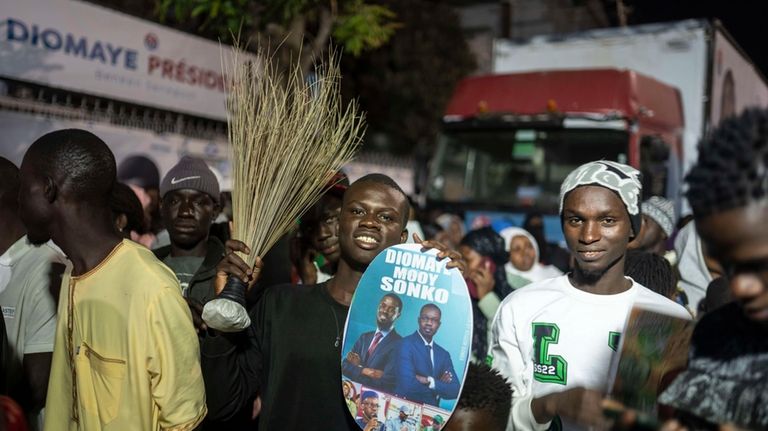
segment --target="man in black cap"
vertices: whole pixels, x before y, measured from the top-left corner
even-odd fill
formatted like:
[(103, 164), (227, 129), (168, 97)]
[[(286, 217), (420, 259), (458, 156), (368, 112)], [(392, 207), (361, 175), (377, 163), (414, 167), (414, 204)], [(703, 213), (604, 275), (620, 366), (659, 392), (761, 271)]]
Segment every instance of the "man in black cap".
[[(160, 211), (163, 223), (167, 229), (171, 244), (167, 246), (154, 250), (155, 255), (173, 270), (179, 280), (183, 295), (189, 306), (201, 344), (208, 336), (207, 327), (201, 317), (203, 305), (216, 297), (213, 284), (216, 274), (216, 266), (225, 253), (225, 248), (219, 239), (210, 233), (210, 228), (220, 211), (219, 199), (220, 192), (218, 180), (213, 172), (202, 159), (185, 155), (165, 176), (160, 185)], [(250, 409), (241, 409), (237, 414), (224, 421), (214, 421), (208, 418), (203, 422), (202, 429), (241, 429), (248, 426), (250, 419)], [(216, 382), (206, 381), (207, 386)]]
[(204, 304), (215, 297), (213, 282), (216, 272), (215, 267), (225, 253), (223, 244), (215, 237), (208, 235), (211, 225), (219, 213), (219, 184), (214, 174), (202, 159), (185, 155), (165, 176), (160, 186), (161, 203), (160, 208), (162, 220), (168, 231), (171, 244), (154, 251), (156, 256), (174, 271), (180, 283), (183, 294), (190, 306), (197, 329), (205, 329), (200, 315)]

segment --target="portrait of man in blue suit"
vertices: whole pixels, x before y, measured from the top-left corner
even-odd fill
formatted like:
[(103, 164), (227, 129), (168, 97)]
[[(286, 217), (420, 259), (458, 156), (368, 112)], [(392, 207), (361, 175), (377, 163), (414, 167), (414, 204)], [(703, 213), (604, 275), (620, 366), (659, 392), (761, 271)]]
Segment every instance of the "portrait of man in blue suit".
[(459, 393), (460, 385), (449, 352), (433, 341), (441, 323), (441, 309), (433, 304), (426, 304), (421, 309), (418, 319), (418, 330), (401, 340), (398, 371), (395, 393), (412, 401), (438, 406), (441, 399), (456, 399)]
[(381, 298), (377, 309), (376, 330), (363, 333), (357, 340), (352, 349), (345, 357), (342, 364), (342, 371), (343, 375), (366, 387), (377, 389), (384, 392), (393, 393), (395, 384), (395, 371), (398, 361), (398, 351), (401, 338), (394, 327), (394, 323), (402, 313), (402, 301), (396, 294), (388, 293)]

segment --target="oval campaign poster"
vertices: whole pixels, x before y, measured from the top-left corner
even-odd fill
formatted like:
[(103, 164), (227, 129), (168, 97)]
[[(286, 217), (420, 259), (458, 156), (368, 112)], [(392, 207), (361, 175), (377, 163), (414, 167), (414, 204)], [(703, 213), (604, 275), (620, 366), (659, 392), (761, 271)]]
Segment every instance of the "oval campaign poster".
[(463, 383), (470, 356), (472, 333), (472, 314), (470, 298), (464, 279), (457, 269), (447, 269), (448, 258), (438, 261), (436, 249), (422, 252), (419, 244), (403, 244), (388, 248), (378, 255), (365, 271), (355, 293), (346, 323), (342, 353), (342, 386), (350, 412), (361, 429), (380, 431), (431, 431), (440, 429), (453, 411)]

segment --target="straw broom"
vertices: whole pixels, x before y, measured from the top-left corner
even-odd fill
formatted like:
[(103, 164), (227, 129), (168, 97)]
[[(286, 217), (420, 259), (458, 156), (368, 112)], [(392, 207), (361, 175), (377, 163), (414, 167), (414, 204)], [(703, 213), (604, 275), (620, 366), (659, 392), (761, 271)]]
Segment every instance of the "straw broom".
[[(334, 174), (351, 159), (360, 143), (364, 128), (363, 117), (354, 101), (343, 107), (340, 94), (340, 74), (338, 57), (333, 54), (316, 70), (317, 79), (310, 84), (305, 82), (298, 65), (282, 76), (260, 50), (257, 56), (260, 62), (241, 63), (236, 48), (228, 69), (225, 65), (225, 75), (231, 78), (228, 101), (229, 140), (233, 154), (233, 237), (245, 243), (251, 250), (251, 255), (239, 255), (249, 266), (253, 266), (256, 256), (262, 256), (284, 235), (291, 230), (297, 219), (321, 198)], [(244, 308), (246, 283), (231, 276), (219, 297), (205, 305), (203, 318), (211, 328), (234, 333), (247, 328), (251, 323)]]

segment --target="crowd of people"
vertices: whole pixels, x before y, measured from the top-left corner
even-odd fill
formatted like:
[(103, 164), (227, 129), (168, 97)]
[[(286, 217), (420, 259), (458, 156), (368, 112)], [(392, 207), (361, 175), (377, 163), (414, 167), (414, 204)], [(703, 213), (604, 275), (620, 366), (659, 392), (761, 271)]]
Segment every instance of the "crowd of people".
[[(89, 430), (396, 430), (699, 429), (768, 429), (768, 186), (768, 111), (753, 109), (726, 120), (702, 141), (697, 162), (686, 178), (692, 217), (677, 218), (675, 203), (657, 195), (643, 199), (641, 172), (624, 164), (599, 159), (575, 168), (561, 184), (559, 212), (566, 247), (546, 241), (541, 214), (531, 214), (521, 226), (492, 224), (487, 220), (466, 224), (459, 214), (437, 214), (419, 223), (426, 237), (410, 233), (415, 208), (402, 188), (388, 176), (373, 173), (351, 182), (341, 173), (334, 177), (325, 194), (298, 222), (294, 231), (251, 267), (241, 257), (252, 252), (246, 244), (229, 237), (229, 197), (216, 174), (202, 159), (185, 156), (162, 177), (145, 157), (129, 158), (118, 167), (108, 145), (87, 130), (54, 130), (32, 142), (19, 167), (0, 157), (0, 303), (3, 313), (0, 349), (0, 405), (14, 421), (0, 420), (0, 429)], [(341, 339), (352, 299), (364, 272), (380, 251), (408, 240), (417, 242), (464, 275), (472, 304), (471, 362), (462, 385), (452, 364), (442, 364), (441, 346), (431, 340), (445, 317), (434, 303), (421, 306), (417, 331), (401, 335), (394, 327), (404, 304), (395, 292), (379, 298), (374, 330), (363, 333), (343, 356)], [(621, 353), (622, 333), (634, 307), (694, 323), (686, 369), (658, 386), (659, 417), (649, 421), (639, 412), (610, 399), (611, 365)], [(242, 332), (223, 332), (210, 328), (203, 317), (204, 305), (219, 296), (229, 275), (247, 282), (250, 326)], [(343, 376), (384, 388), (407, 399), (434, 404), (442, 397), (458, 400), (451, 418), (435, 415), (419, 422), (409, 404), (381, 414), (381, 400), (372, 390), (358, 392)], [(405, 356), (426, 344), (430, 350), (430, 370), (409, 370)]]

